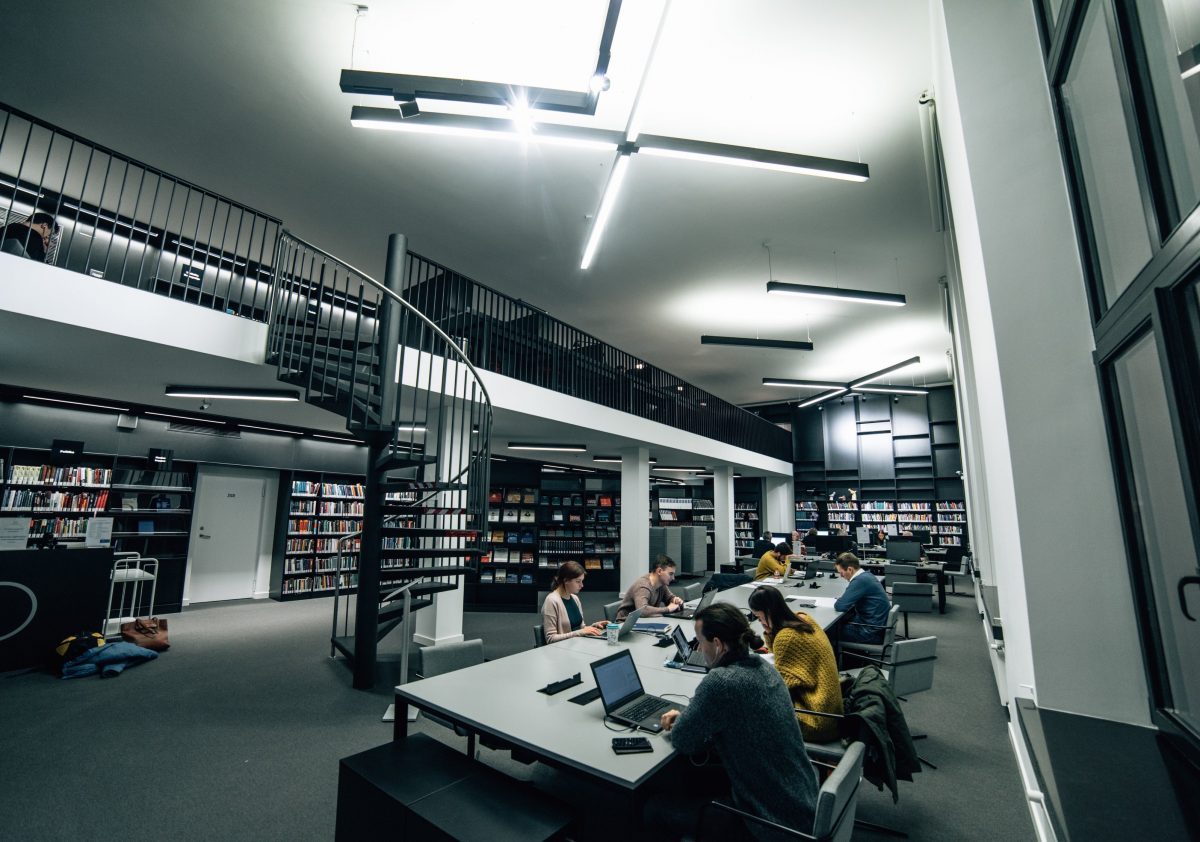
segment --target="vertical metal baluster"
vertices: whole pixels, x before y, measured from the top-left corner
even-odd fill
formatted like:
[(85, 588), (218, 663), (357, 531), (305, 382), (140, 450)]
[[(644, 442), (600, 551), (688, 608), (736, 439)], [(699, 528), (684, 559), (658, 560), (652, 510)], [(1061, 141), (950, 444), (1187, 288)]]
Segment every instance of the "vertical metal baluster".
[(101, 273), (107, 280), (107, 270), (114, 240), (117, 235), (117, 228), (119, 227), (120, 213), (120, 209), (126, 184), (128, 179), (129, 167), (128, 161), (123, 160), (124, 168), (122, 175), (121, 184), (117, 201), (115, 204), (112, 216), (113, 222), (108, 244)]
[(156, 171), (154, 173), (156, 179), (154, 195), (146, 226), (146, 236), (142, 256), (139, 262), (135, 286), (140, 289), (142, 285), (142, 273), (146, 258), (152, 247), (154, 228), (154, 215), (157, 208), (158, 195), (163, 181), (162, 174)]
[[(185, 194), (185, 201), (179, 226), (180, 232), (175, 238), (174, 257), (171, 262), (171, 266), (167, 273), (168, 289), (169, 297), (175, 288), (175, 269), (179, 259), (179, 253), (182, 249), (181, 236), (182, 238), (182, 228), (186, 221), (187, 209), (189, 205), (191, 192), (189, 188)], [(172, 184), (171, 203), (168, 208), (167, 224), (164, 228), (163, 241), (163, 250), (165, 251), (168, 245), (168, 241), (171, 236), (170, 227), (170, 212), (172, 208), (176, 189), (181, 186), (177, 179), (172, 178)]]
[[(12, 214), (12, 210), (16, 200), (16, 196), (21, 184), (21, 175), (23, 168), (34, 126), (33, 123), (29, 123), (29, 127), (19, 162), (14, 175), (14, 182), (8, 208), (6, 209), (5, 222), (9, 222)], [(35, 206), (38, 197), (35, 196), (34, 200)]]
[[(97, 209), (93, 213), (92, 235), (86, 256), (83, 270), (86, 275), (89, 271), (90, 267), (90, 260), (95, 241), (95, 237), (100, 219), (100, 214), (104, 205), (104, 198), (106, 191), (108, 178), (111, 171), (112, 155), (109, 153), (101, 189), (97, 203), (93, 206)], [(79, 205), (83, 204), (82, 197)]]
[[(224, 286), (225, 294), (221, 299), (218, 307), (218, 302), (221, 277), (220, 265), (218, 263), (217, 284), (214, 290), (214, 308), (224, 312), (228, 310), (227, 304), (229, 288), (232, 284), (237, 270), (237, 258), (236, 250), (228, 258), (230, 263), (229, 276)], [(229, 225), (232, 215), (234, 205), (226, 202), (222, 204), (225, 210), (225, 214), (219, 250), (223, 260), (226, 253), (225, 249)], [(269, 310), (268, 306), (267, 322), (270, 322)]]
[[(55, 217), (56, 223), (62, 211), (65, 188), (76, 142), (72, 136), (66, 162), (64, 167), (62, 180), (57, 191), (57, 198), (53, 212)], [(60, 239), (56, 246), (54, 264), (58, 265), (59, 250), (61, 251), (63, 244), (62, 240), (64, 236), (65, 227), (60, 225)], [(74, 229), (72, 229), (71, 236), (74, 237)], [(2, 147), (2, 140), (0, 140), (0, 147)]]
[[(210, 226), (205, 243), (206, 259), (206, 268), (213, 253), (213, 235), (217, 213), (223, 201), (213, 194), (214, 203), (210, 220)], [(220, 279), (221, 265), (224, 256), (218, 252), (212, 289), (210, 308), (216, 309), (217, 301), (217, 290)], [(201, 297), (203, 297), (203, 277), (202, 284)], [(201, 208), (203, 209), (203, 202)]]
[[(226, 290), (226, 294), (223, 309), (230, 309), (230, 304), (236, 272), (236, 259), (240, 254), (240, 236), (247, 210), (243, 207), (239, 207), (239, 219), (232, 250), (235, 262)], [(249, 246), (246, 250), (245, 264), (242, 275), (244, 285), (246, 275), (250, 274)], [(242, 316), (241, 307), (235, 301), (234, 310)], [(277, 276), (280, 268), (276, 266)]]
[(90, 172), (91, 163), (93, 159), (95, 151), (94, 147), (89, 147), (88, 161), (85, 165), (85, 169), (84, 178), (80, 188), (80, 195), (76, 198), (75, 205), (75, 214), (72, 224), (72, 235), (71, 242), (68, 248), (67, 254), (63, 261), (62, 266), (67, 269), (69, 260), (79, 229), (79, 219), (86, 192), (86, 187)]
[(137, 232), (138, 211), (146, 174), (146, 168), (139, 165), (141, 172), (135, 198), (135, 203), (130, 218), (130, 228), (126, 240), (126, 246), (121, 266), (120, 283), (124, 284), (125, 271), (127, 266), (129, 253), (134, 237)]

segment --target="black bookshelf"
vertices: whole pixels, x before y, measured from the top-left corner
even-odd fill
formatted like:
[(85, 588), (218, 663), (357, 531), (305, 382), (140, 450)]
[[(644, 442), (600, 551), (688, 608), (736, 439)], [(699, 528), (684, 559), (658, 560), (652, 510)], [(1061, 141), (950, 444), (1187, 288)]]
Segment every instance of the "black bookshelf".
[(538, 556), (538, 583), (541, 590), (548, 590), (554, 573), (563, 562), (573, 560), (582, 565), (587, 573), (587, 586), (593, 589), (615, 590), (620, 587), (620, 482), (618, 478), (600, 477), (548, 477), (543, 474), (539, 499), (539, 526), (541, 539)]
[(341, 590), (353, 592), (357, 585), (360, 539), (355, 537), (344, 545), (339, 567), (338, 541), (346, 535), (362, 531), (364, 476), (296, 471), (284, 471), (281, 477), (271, 579), (270, 597), (280, 601), (332, 596), (340, 581)]

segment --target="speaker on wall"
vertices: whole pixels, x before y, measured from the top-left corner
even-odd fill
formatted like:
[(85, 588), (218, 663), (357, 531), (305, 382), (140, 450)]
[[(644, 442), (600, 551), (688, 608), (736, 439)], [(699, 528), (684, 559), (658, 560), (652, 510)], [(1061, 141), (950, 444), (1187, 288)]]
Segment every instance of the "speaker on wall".
[(125, 413), (120, 413), (117, 422), (117, 430), (130, 431), (136, 429), (138, 422), (138, 416)]

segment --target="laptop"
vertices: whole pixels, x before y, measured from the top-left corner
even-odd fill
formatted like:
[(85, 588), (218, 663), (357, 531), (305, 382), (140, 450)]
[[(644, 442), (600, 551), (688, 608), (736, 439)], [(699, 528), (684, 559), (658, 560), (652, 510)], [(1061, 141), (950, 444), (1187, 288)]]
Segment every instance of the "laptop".
[(685, 705), (645, 693), (630, 651), (625, 649), (615, 654), (589, 664), (605, 710), (606, 716), (614, 720), (646, 731), (657, 732), (661, 731), (660, 719), (663, 713), (673, 709), (684, 710)]
[[(641, 608), (630, 612), (622, 623), (618, 632), (618, 640), (627, 636), (632, 632), (642, 613)], [(575, 639), (587, 640), (607, 641), (607, 635), (603, 634), (595, 637), (582, 635)]]
[(686, 670), (708, 672), (708, 664), (702, 653), (698, 650), (693, 650), (685, 634), (680, 626), (676, 626), (672, 634), (672, 639), (678, 649), (673, 661)]
[(680, 611), (668, 616), (684, 619), (691, 619), (701, 610), (705, 608), (713, 602), (719, 590), (715, 587), (702, 594), (698, 604), (693, 608), (685, 608)]

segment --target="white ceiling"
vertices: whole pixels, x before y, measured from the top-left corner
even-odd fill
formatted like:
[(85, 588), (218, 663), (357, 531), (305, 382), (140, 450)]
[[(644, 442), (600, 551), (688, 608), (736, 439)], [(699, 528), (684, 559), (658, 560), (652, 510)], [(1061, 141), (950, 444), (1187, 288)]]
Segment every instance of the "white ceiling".
[[(925, 0), (863, 0), (847, 5), (793, 0), (678, 0), (673, 4), (641, 97), (642, 132), (865, 161), (872, 179), (862, 184), (635, 155), (614, 217), (591, 270), (578, 270), (586, 234), (613, 158), (606, 152), (358, 130), (348, 123), (353, 104), (388, 106), (385, 99), (340, 94), (338, 73), (351, 62), (355, 7), (340, 0), (209, 0), (203, 3), (69, 2), (9, 5), (0, 39), (0, 99), (131, 156), (280, 217), (297, 234), (380, 277), (387, 233), (406, 232), (412, 249), (519, 298), (737, 404), (789, 395), (758, 384), (764, 375), (844, 381), (916, 354), (924, 363), (894, 382), (945, 381), (947, 338), (936, 279), (945, 272), (942, 239), (931, 228), (916, 100), (932, 76)], [(604, 0), (375, 3), (359, 24), (353, 64), (368, 69), (580, 89), (591, 72), (606, 4)], [(551, 121), (624, 130), (662, 7), (660, 0), (625, 2), (613, 46), (612, 83), (594, 118), (539, 113)], [(766, 296), (766, 241), (771, 242), (776, 280), (905, 292), (907, 308), (887, 308)], [(814, 353), (699, 346), (701, 332), (814, 340)]]

